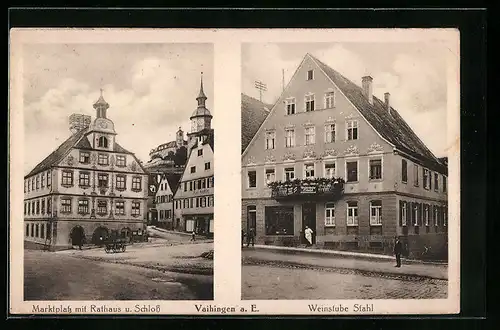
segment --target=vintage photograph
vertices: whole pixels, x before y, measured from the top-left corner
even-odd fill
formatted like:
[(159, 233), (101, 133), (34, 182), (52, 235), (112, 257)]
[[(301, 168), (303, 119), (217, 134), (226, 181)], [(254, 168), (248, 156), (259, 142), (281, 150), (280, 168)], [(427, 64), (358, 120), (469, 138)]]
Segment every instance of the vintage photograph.
[(81, 300), (213, 300), (214, 169), (213, 90), (213, 43), (59, 43), (39, 41), (22, 45), (22, 108), (24, 123), (24, 301)]
[[(448, 295), (448, 223), (458, 219), (448, 218), (447, 59), (449, 49), (439, 42), (386, 42), (374, 39), (370, 42), (242, 43), (241, 148), (242, 207), (241, 232), (242, 260), (241, 280), (242, 300), (380, 299), (446, 299)], [(361, 312), (373, 311), (373, 304), (358, 305)]]

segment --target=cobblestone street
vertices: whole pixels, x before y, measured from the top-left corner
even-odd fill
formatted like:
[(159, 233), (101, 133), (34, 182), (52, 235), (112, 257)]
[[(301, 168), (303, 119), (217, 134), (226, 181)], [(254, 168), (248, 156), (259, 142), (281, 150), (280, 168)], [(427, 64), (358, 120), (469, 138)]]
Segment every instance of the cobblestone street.
[[(308, 254), (291, 255), (256, 249), (249, 249), (242, 252), (243, 259), (242, 274), (242, 299), (416, 299), (420, 298), (431, 299), (446, 298), (448, 281), (440, 278), (438, 272), (436, 278), (412, 274), (411, 269), (395, 269), (384, 267), (384, 262), (370, 261), (364, 261), (353, 259), (312, 256)], [(381, 265), (369, 270), (370, 263)], [(433, 265), (415, 265), (421, 268), (426, 267), (433, 268)]]

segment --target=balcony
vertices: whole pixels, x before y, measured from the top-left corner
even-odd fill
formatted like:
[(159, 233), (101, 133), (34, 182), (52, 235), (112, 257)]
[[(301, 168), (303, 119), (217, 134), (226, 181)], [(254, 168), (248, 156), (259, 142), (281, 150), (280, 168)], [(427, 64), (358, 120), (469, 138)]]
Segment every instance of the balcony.
[(326, 178), (320, 178), (316, 179), (296, 179), (292, 181), (282, 182), (272, 182), (267, 185), (271, 188), (271, 197), (277, 200), (307, 200), (326, 199), (333, 201), (340, 199), (344, 192), (344, 180), (340, 178), (334, 178), (330, 179)]

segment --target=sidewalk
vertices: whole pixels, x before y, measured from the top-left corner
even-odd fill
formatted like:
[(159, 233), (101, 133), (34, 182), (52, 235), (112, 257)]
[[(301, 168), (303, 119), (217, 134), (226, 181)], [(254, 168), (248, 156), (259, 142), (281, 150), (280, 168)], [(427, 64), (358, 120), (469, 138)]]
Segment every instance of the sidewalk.
[[(374, 273), (391, 274), (401, 276), (415, 276), (446, 280), (448, 279), (448, 264), (430, 263), (413, 260), (402, 259), (402, 268), (394, 267), (395, 263), (395, 258), (391, 256), (374, 254), (341, 251), (299, 248), (264, 245), (256, 245), (255, 248), (244, 248), (241, 255), (249, 261), (262, 261), (270, 263), (276, 262), (284, 264), (309, 266), (313, 268), (316, 267), (350, 269), (357, 270), (367, 273), (371, 272)], [(275, 254), (279, 254), (278, 259)], [(307, 254), (307, 259), (303, 256)]]

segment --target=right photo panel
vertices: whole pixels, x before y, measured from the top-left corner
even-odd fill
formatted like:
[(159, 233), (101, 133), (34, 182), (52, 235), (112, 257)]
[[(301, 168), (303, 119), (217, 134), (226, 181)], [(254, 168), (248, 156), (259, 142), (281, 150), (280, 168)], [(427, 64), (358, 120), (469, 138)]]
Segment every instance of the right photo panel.
[[(241, 247), (242, 251), (241, 292), (243, 300), (390, 299), (447, 299), (448, 292), (448, 191), (446, 46), (428, 42), (242, 43), (241, 148)], [(373, 312), (373, 304), (354, 305), (361, 312)]]

